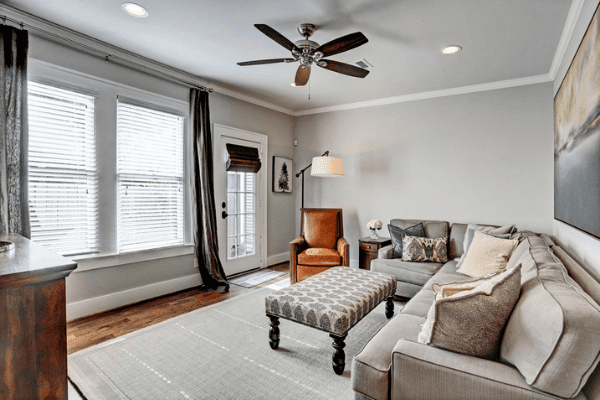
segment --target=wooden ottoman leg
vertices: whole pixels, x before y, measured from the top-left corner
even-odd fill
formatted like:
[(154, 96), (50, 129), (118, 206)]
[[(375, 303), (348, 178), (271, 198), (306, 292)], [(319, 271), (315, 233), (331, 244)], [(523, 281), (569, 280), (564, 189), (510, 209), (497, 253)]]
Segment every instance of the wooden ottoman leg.
[(387, 297), (386, 301), (385, 314), (388, 319), (392, 318), (394, 314), (394, 301), (393, 303), (394, 297), (394, 293), (392, 293)]
[(344, 372), (345, 366), (345, 354), (344, 350), (345, 345), (344, 341), (347, 336), (347, 334), (340, 337), (332, 334), (330, 336), (333, 340), (333, 344), (334, 350), (332, 358), (332, 363), (334, 372), (338, 375), (340, 375)]
[(274, 350), (278, 349), (280, 338), (280, 332), (279, 327), (280, 323), (279, 321), (279, 317), (268, 315), (267, 316), (268, 316), (270, 320), (269, 341), (270, 347)]

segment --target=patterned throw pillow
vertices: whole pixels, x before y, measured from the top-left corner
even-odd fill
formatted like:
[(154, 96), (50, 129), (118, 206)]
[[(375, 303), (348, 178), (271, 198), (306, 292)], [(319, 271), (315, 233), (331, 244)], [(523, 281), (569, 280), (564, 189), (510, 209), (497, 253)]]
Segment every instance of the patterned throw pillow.
[(500, 239), (483, 233), (479, 231), (475, 231), (473, 240), (466, 256), (462, 263), (462, 266), (456, 271), (474, 277), (482, 277), (492, 273), (505, 270), (509, 258), (519, 242), (515, 240)]
[(392, 243), (392, 258), (402, 258), (403, 254), (403, 240), (406, 234), (407, 235), (420, 237), (424, 237), (425, 235), (423, 223), (422, 222), (413, 226), (403, 229), (394, 225), (388, 224), (388, 228), (390, 235)]
[(419, 342), (473, 356), (490, 359), (497, 359), (502, 332), (520, 295), (521, 264), (514, 268), (479, 280), (452, 284), (439, 285), (433, 284), (433, 288), (436, 293), (436, 298), (428, 313), (427, 318), (418, 337)]
[(447, 254), (447, 238), (429, 238), (410, 236), (405, 236), (403, 242), (403, 252), (402, 261), (429, 262), (444, 263), (448, 261)]

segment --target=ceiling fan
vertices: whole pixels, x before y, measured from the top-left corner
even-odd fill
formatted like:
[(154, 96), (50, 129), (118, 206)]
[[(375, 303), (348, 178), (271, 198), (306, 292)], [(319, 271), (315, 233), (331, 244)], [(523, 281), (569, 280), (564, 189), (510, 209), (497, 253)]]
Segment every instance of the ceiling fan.
[(298, 25), (298, 32), (305, 38), (294, 43), (266, 24), (254, 24), (255, 27), (267, 36), (290, 51), (293, 58), (283, 58), (259, 60), (243, 62), (237, 64), (241, 66), (247, 66), (278, 63), (290, 63), (298, 61), (300, 64), (295, 77), (295, 86), (304, 86), (309, 80), (311, 69), (313, 63), (320, 67), (339, 73), (355, 77), (362, 78), (366, 77), (370, 71), (365, 69), (348, 64), (323, 58), (344, 52), (360, 46), (368, 42), (368, 40), (361, 32), (357, 32), (343, 36), (321, 45), (313, 41), (308, 39), (313, 34), (316, 29), (315, 25), (307, 23)]

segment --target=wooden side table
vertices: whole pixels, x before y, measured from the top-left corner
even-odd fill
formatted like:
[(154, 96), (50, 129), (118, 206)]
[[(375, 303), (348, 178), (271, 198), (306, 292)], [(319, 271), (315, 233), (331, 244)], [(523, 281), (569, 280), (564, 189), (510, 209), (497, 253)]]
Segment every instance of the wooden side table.
[(378, 250), (383, 247), (391, 244), (391, 239), (386, 237), (380, 237), (377, 239), (372, 239), (369, 237), (364, 237), (359, 239), (359, 268), (363, 269), (370, 270), (370, 265), (372, 260), (377, 258), (378, 254)]

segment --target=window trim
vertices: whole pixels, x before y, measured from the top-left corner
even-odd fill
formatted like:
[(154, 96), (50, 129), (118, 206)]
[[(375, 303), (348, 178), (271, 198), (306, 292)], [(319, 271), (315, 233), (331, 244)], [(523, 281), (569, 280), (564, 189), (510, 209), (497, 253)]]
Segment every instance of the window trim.
[[(101, 160), (105, 155), (97, 139), (97, 147), (99, 178), (99, 212), (101, 220), (105, 220), (105, 213), (111, 214), (112, 221), (101, 222), (99, 228), (100, 249), (98, 253), (85, 255), (67, 256), (81, 264), (76, 271), (109, 267), (132, 263), (193, 254), (192, 210), (191, 177), (191, 148), (189, 108), (189, 102), (172, 97), (129, 86), (124, 84), (70, 69), (30, 57), (28, 68), (28, 80), (61, 88), (95, 96), (97, 113), (95, 125), (97, 136), (111, 135), (113, 143), (105, 143), (105, 147), (114, 147), (114, 163), (112, 170), (102, 171)], [(184, 150), (183, 157), (184, 177), (183, 181), (184, 197), (184, 245), (135, 251), (119, 254), (116, 250), (116, 202), (116, 102), (117, 96), (165, 108), (174, 113), (185, 117), (183, 142)], [(107, 187), (112, 188), (112, 192), (107, 195), (101, 193)], [(104, 201), (109, 196), (109, 205)], [(114, 119), (110, 119), (110, 115), (114, 115)]]

